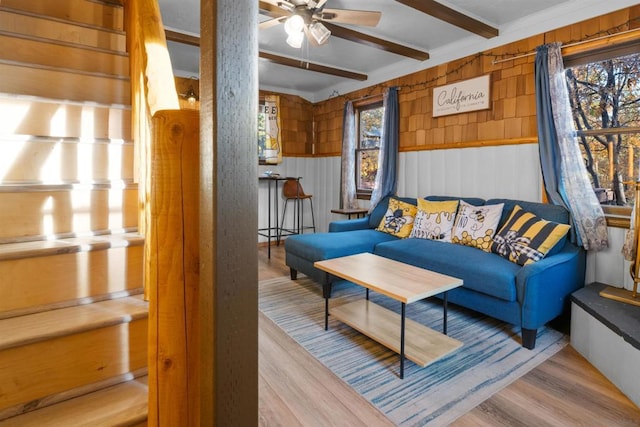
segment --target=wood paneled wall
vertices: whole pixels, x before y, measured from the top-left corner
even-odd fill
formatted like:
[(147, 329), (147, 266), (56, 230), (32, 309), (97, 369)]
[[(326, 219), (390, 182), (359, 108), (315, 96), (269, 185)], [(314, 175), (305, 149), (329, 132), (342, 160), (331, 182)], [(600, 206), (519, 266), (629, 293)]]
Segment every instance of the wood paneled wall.
[[(316, 156), (339, 156), (341, 151), (343, 106), (346, 100), (379, 94), (388, 86), (400, 86), (399, 98), (400, 106), (400, 151), (409, 151), (474, 146), (531, 143), (537, 140), (536, 110), (534, 90), (534, 74), (535, 48), (543, 44), (558, 41), (568, 44), (616, 28), (613, 33), (640, 27), (640, 23), (627, 24), (640, 16), (640, 5), (578, 23), (441, 65), (424, 70), (371, 87), (320, 102), (312, 105), (314, 147), (311, 151), (306, 144), (304, 154), (312, 153)], [(432, 118), (432, 93), (434, 87), (472, 78), (487, 74), (491, 74), (491, 108), (487, 110)], [(300, 122), (283, 120), (284, 155), (302, 155), (300, 140)], [(518, 53), (533, 53), (518, 59), (494, 63), (498, 59)], [(304, 127), (306, 132), (303, 137), (308, 141), (308, 127)], [(309, 107), (302, 101), (305, 113)], [(591, 49), (588, 43), (580, 46)]]

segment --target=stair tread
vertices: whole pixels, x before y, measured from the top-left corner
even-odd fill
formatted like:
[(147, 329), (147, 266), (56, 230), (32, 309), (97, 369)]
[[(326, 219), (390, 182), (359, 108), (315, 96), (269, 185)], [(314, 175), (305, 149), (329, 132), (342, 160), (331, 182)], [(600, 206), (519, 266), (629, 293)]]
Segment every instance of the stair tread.
[(62, 40), (58, 40), (37, 36), (9, 31), (4, 30), (0, 26), (0, 37), (4, 37), (19, 40), (23, 40), (31, 42), (35, 44), (44, 44), (65, 47), (71, 49), (76, 49), (82, 52), (98, 52), (117, 57), (128, 58), (130, 54), (126, 51), (96, 47), (80, 43)]
[(147, 377), (145, 376), (91, 393), (1, 421), (0, 426), (5, 427), (10, 427), (14, 426), (27, 427), (33, 426), (64, 427), (92, 425), (135, 425), (143, 422), (147, 419), (148, 395)]
[(39, 256), (47, 256), (64, 254), (85, 251), (100, 250), (119, 247), (138, 246), (144, 244), (144, 237), (136, 233), (126, 233), (97, 236), (79, 237), (51, 240), (42, 240), (26, 242), (5, 243), (0, 245), (0, 261), (5, 260), (16, 259)]
[(52, 40), (64, 41), (85, 46), (90, 46), (126, 53), (126, 37), (125, 32), (73, 22), (20, 10), (3, 7), (0, 2), (0, 28), (11, 33), (36, 36)]
[(0, 350), (28, 344), (56, 337), (63, 336), (148, 317), (148, 303), (144, 300), (142, 295), (125, 297), (88, 304), (53, 310), (0, 320)]
[(4, 60), (9, 60), (41, 66), (67, 69), (82, 72), (95, 73), (120, 76), (124, 78), (129, 78), (129, 68), (128, 53), (112, 51), (60, 41), (7, 32), (0, 30), (0, 54)]
[(3, 9), (16, 10), (26, 12), (37, 15), (44, 16), (78, 24), (120, 31), (124, 30), (123, 8), (117, 5), (81, 0), (67, 0), (62, 6), (57, 2), (43, 2), (39, 0), (3, 0), (2, 5)]

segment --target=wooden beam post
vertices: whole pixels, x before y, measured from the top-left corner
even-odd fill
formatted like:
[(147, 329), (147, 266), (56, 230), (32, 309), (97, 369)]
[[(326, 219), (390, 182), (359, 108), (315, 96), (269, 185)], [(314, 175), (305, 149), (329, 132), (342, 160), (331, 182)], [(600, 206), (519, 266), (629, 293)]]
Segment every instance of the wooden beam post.
[(200, 199), (200, 373), (201, 379), (200, 426), (241, 426), (258, 424), (258, 396), (257, 215), (258, 172), (257, 137), (258, 82), (257, 75), (258, 45), (258, 3), (251, 1), (223, 0), (213, 1), (201, 0), (201, 48)]

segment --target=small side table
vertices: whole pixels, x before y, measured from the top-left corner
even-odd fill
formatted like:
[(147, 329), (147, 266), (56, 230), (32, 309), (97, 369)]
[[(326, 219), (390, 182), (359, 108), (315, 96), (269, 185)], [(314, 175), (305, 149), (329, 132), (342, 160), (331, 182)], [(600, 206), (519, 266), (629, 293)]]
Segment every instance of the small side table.
[(369, 209), (359, 208), (345, 208), (341, 209), (332, 209), (331, 212), (334, 213), (347, 215), (348, 219), (350, 220), (353, 214), (354, 215), (358, 218), (364, 217), (367, 213)]

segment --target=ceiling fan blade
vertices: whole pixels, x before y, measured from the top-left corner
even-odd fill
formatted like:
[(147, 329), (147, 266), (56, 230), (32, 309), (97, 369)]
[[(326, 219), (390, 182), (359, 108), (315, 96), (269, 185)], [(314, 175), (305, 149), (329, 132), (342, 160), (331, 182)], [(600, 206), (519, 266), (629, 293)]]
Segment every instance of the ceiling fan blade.
[(338, 37), (347, 40), (365, 45), (414, 59), (423, 61), (424, 60), (429, 59), (429, 53), (408, 47), (386, 40), (382, 39), (327, 22), (323, 20), (323, 24), (331, 31), (332, 36)]
[(282, 23), (282, 21), (286, 19), (286, 17), (282, 17), (280, 18), (276, 18), (264, 21), (259, 23), (258, 28), (261, 29), (266, 29), (278, 25)]
[(448, 7), (433, 0), (395, 0), (398, 2), (441, 20), (486, 38), (492, 38), (498, 36), (499, 30), (473, 18)]
[(259, 1), (259, 10), (264, 14), (273, 18), (277, 18), (289, 16), (287, 12), (276, 5), (272, 3), (265, 1)]
[(364, 26), (369, 26), (373, 27), (377, 25), (381, 18), (381, 12), (375, 11), (350, 10), (346, 9), (324, 9), (317, 15), (320, 15), (320, 19), (325, 20), (330, 20), (331, 22)]
[(327, 1), (328, 0), (310, 0), (307, 4), (312, 8), (317, 10), (321, 10)]

